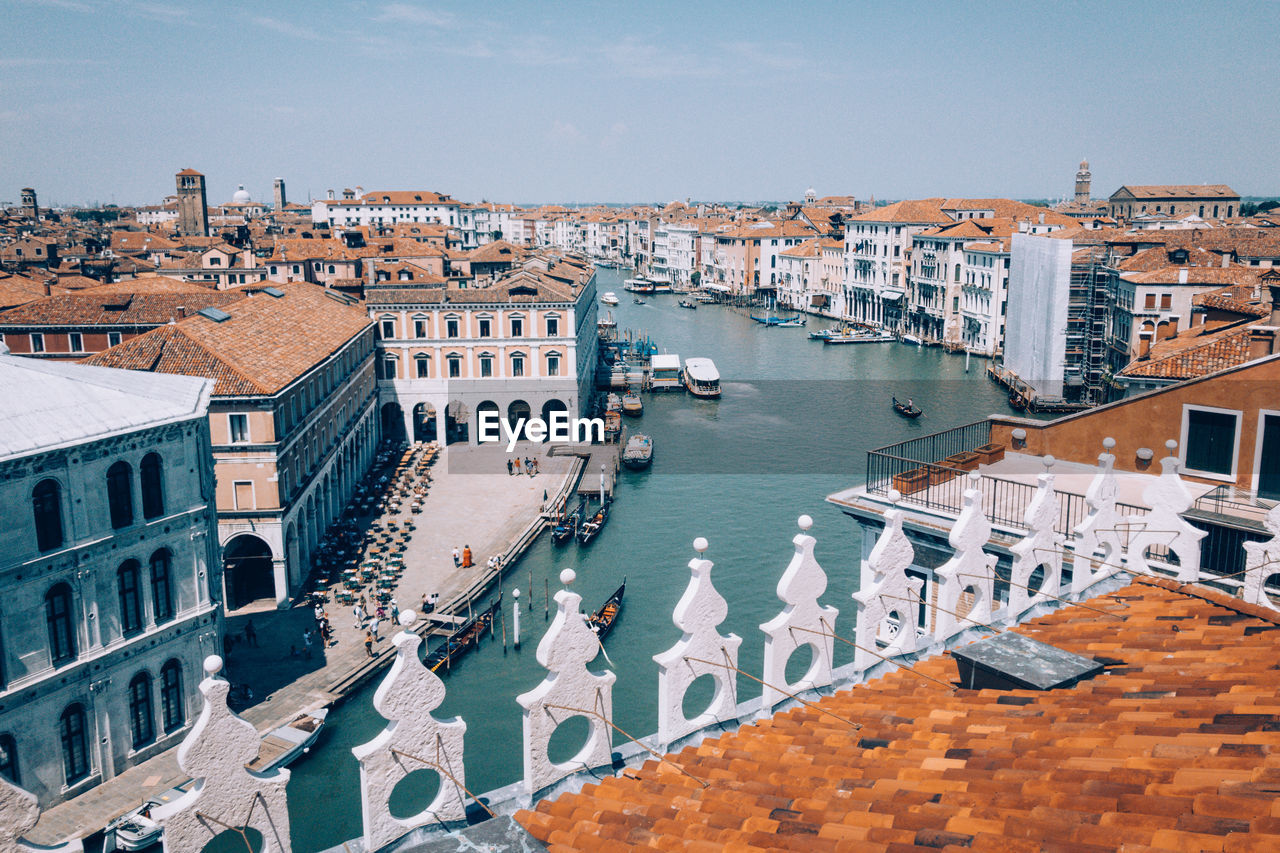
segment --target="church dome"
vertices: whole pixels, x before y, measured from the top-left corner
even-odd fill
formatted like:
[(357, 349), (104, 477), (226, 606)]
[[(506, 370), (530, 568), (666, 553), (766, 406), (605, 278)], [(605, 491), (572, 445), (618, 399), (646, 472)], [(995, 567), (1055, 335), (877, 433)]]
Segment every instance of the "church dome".
[(238, 190), (234, 193), (232, 202), (235, 204), (248, 204), (251, 200), (251, 196), (245, 189), (243, 185), (239, 185)]

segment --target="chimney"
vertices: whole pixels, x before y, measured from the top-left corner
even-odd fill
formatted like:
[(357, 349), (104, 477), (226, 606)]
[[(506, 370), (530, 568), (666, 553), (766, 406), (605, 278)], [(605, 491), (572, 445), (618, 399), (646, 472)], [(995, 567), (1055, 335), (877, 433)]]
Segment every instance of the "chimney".
[(43, 281), (44, 296), (51, 296), (51, 287), (54, 279), (45, 278)]
[(1178, 279), (1178, 284), (1186, 284), (1188, 281), (1188, 276), (1189, 270), (1185, 267), (1179, 268)]
[(1038, 223), (1042, 226), (1045, 222), (1045, 214), (1042, 212), (1038, 214)]
[(1139, 335), (1138, 351), (1137, 356), (1140, 360), (1149, 358), (1149, 353), (1154, 335), (1154, 331), (1141, 331)]
[(1249, 359), (1253, 360), (1271, 355), (1276, 351), (1276, 334), (1278, 330), (1275, 326), (1256, 326), (1250, 328), (1249, 349)]
[(178, 305), (177, 308), (177, 315), (179, 319), (184, 319), (186, 316), (186, 310), (184, 305)]

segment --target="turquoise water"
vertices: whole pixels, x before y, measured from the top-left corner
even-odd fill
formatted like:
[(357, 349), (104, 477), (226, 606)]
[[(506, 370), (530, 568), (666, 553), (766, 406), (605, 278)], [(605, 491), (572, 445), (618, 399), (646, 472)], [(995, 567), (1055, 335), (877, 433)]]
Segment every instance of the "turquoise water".
[[(560, 569), (574, 567), (585, 608), (596, 609), (626, 576), (625, 608), (606, 644), (615, 671), (614, 722), (636, 737), (655, 732), (657, 667), (651, 658), (680, 639), (670, 615), (686, 584), (694, 537), (709, 539), (714, 583), (730, 605), (722, 630), (743, 636), (739, 666), (759, 674), (764, 639), (758, 627), (782, 609), (775, 586), (793, 551), (797, 517), (804, 512), (814, 517), (815, 554), (830, 578), (824, 601), (842, 611), (836, 629), (849, 634), (860, 547), (857, 525), (823, 500), (828, 494), (863, 482), (868, 449), (982, 419), (1006, 408), (1004, 394), (984, 377), (985, 361), (974, 359), (967, 374), (964, 358), (895, 343), (831, 346), (808, 340), (806, 328), (766, 328), (750, 320), (747, 310), (719, 306), (679, 309), (676, 295), (648, 295), (644, 306), (633, 305), (616, 271), (601, 269), (598, 291), (615, 290), (624, 302), (613, 311), (620, 327), (649, 335), (670, 353), (713, 358), (721, 373), (724, 396), (718, 401), (694, 399), (682, 393), (646, 395), (644, 417), (626, 424), (653, 437), (656, 456), (649, 472), (623, 471), (610, 523), (591, 546), (554, 546), (544, 534), (506, 578), (505, 628), (512, 631), (510, 588), (522, 589), (522, 650), (503, 649), (500, 630), (445, 677), (449, 697), (436, 715), (462, 717), (467, 723), (466, 786), (478, 794), (517, 780), (521, 773), (521, 710), (514, 697), (536, 685), (545, 675), (533, 654), (545, 628), (546, 588), (554, 594)], [(372, 738), (387, 723), (372, 709), (372, 685), (331, 714), (321, 747), (294, 767), (289, 792), (294, 850), (307, 853), (337, 845), (361, 833), (357, 764), (349, 749)], [(926, 414), (913, 422), (894, 415), (889, 402), (894, 395), (913, 398)], [(739, 700), (758, 695), (760, 685), (742, 677)], [(852, 648), (836, 643), (837, 665), (852, 659)], [(811, 317), (809, 329), (831, 324)]]

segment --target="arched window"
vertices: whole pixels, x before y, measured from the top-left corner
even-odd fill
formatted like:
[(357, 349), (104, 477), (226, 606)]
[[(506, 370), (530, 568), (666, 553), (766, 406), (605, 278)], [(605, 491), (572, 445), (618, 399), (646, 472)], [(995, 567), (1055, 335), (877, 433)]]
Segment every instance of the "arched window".
[(134, 750), (138, 749), (154, 741), (153, 709), (152, 704), (151, 677), (145, 672), (138, 672), (130, 682), (128, 690), (129, 718)]
[(64, 763), (65, 784), (71, 785), (89, 776), (89, 761), (85, 711), (80, 704), (73, 704), (64, 710), (60, 718), (59, 731)]
[(164, 493), (163, 484), (162, 461), (158, 453), (153, 452), (146, 455), (140, 463), (140, 478), (143, 514), (145, 519), (152, 519), (164, 515)]
[(956, 264), (954, 268), (954, 281), (959, 283), (961, 276), (961, 264)]
[(19, 785), (20, 781), (17, 756), (16, 743), (12, 735), (6, 733), (0, 735), (0, 775), (15, 785)]
[(127, 462), (118, 461), (109, 468), (107, 474), (107, 491), (111, 523), (113, 528), (120, 528), (130, 525), (133, 520), (133, 512), (131, 488), (131, 468)]
[(182, 665), (177, 659), (170, 659), (161, 669), (161, 691), (163, 723), (164, 730), (167, 734), (185, 726), (185, 710), (182, 691)]
[(46, 479), (36, 485), (32, 493), (32, 502), (38, 550), (43, 551), (52, 550), (62, 545), (64, 538), (60, 507), (60, 488), (56, 480)]
[(50, 589), (45, 597), (46, 622), (48, 631), (51, 662), (56, 665), (72, 659), (76, 656), (75, 632), (72, 617), (72, 598), (70, 586), (65, 583), (59, 583)]
[(167, 549), (160, 549), (153, 554), (150, 559), (150, 574), (154, 619), (157, 624), (169, 621), (173, 615), (173, 611), (171, 565), (172, 561), (171, 554)]
[(143, 625), (141, 596), (139, 586), (139, 563), (131, 559), (121, 565), (117, 573), (121, 632), (126, 636), (140, 632)]

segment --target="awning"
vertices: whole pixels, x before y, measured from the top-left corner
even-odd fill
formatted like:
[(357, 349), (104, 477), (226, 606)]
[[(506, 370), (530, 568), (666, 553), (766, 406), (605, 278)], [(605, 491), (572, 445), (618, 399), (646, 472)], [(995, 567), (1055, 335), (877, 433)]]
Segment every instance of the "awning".
[(830, 303), (830, 294), (811, 294), (811, 307), (828, 307)]
[(904, 295), (904, 291), (900, 289), (888, 288), (881, 291), (880, 295), (883, 300), (895, 301), (902, 298)]
[(705, 283), (701, 284), (702, 289), (726, 293), (730, 292), (730, 288), (726, 285), (713, 282), (709, 283)]

